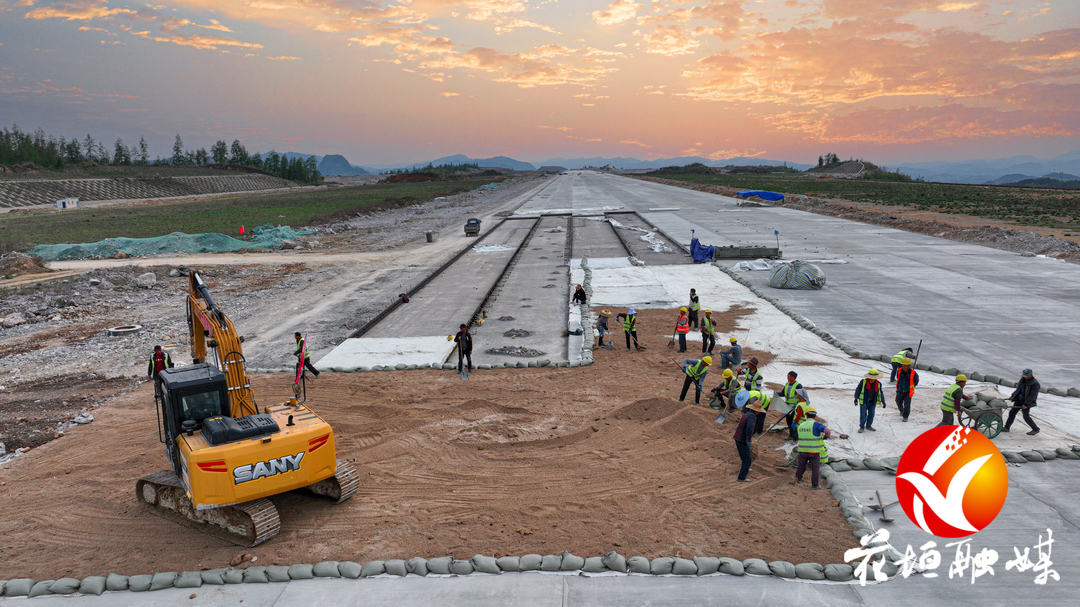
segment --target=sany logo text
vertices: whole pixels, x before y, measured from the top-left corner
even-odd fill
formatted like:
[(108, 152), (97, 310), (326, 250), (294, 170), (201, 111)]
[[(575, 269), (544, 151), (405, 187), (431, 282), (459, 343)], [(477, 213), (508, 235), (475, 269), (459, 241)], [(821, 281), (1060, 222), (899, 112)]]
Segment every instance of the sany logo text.
[(233, 471), (235, 485), (299, 469), (301, 461), (306, 452), (301, 452), (294, 455), (287, 455), (282, 457), (236, 467)]

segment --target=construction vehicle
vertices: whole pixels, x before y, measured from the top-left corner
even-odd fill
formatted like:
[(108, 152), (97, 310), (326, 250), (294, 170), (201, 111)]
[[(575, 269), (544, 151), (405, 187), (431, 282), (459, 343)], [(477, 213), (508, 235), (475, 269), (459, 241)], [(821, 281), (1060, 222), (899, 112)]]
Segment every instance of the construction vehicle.
[(268, 497), (302, 488), (340, 503), (352, 497), (359, 489), (359, 477), (351, 464), (336, 458), (332, 427), (306, 406), (306, 383), (300, 375), (296, 380), (304, 385), (298, 396), (284, 403), (267, 406), (260, 411), (248, 379), (241, 337), (227, 315), (217, 306), (198, 272), (190, 271), (187, 316), (193, 365), (161, 370), (161, 395), (155, 396), (159, 436), (171, 468), (142, 477), (136, 484), (137, 498), (162, 517), (234, 543), (254, 547), (277, 534), (280, 524), (277, 509)]
[(480, 233), (481, 223), (480, 219), (476, 218), (469, 218), (466, 222), (464, 227), (464, 231), (466, 236), (471, 236), (478, 237)]

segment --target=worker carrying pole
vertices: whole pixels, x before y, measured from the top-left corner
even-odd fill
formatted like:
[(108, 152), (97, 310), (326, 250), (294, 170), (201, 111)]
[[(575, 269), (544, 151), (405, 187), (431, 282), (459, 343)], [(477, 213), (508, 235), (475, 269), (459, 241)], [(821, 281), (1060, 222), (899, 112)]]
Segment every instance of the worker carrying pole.
[(695, 404), (700, 405), (700, 398), (702, 391), (703, 382), (707, 374), (708, 368), (712, 362), (712, 357), (705, 356), (701, 359), (684, 359), (682, 367), (685, 377), (679, 401), (683, 403), (691, 383), (695, 384)]

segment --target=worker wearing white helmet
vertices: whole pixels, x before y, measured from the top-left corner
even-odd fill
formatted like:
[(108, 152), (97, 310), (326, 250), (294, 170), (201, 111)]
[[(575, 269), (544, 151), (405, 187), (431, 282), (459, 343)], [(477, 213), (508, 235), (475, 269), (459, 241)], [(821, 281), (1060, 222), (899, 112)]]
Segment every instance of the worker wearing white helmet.
[(713, 322), (711, 317), (712, 309), (704, 309), (704, 315), (700, 320), (700, 330), (702, 337), (702, 355), (712, 355), (716, 343)]
[(643, 346), (639, 345), (636, 330), (636, 312), (634, 308), (629, 308), (627, 312), (616, 315), (616, 323), (621, 317), (626, 338), (626, 343), (627, 351), (630, 351), (631, 338), (633, 339), (634, 347), (638, 350), (644, 350)]
[(695, 394), (695, 404), (700, 405), (700, 398), (702, 391), (703, 382), (707, 374), (708, 368), (712, 362), (712, 357), (706, 356), (699, 360), (695, 359), (684, 359), (682, 367), (685, 377), (679, 401), (683, 403), (691, 383), (695, 384), (696, 389)]

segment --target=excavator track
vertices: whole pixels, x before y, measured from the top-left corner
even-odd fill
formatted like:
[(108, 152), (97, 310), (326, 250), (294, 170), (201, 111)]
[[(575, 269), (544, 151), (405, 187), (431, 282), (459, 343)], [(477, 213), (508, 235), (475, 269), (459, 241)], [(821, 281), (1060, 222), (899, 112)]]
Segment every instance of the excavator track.
[(268, 499), (259, 499), (235, 505), (199, 511), (195, 509), (180, 480), (172, 470), (162, 470), (142, 477), (136, 484), (137, 498), (157, 515), (187, 527), (235, 544), (249, 547), (258, 545), (275, 536), (280, 531), (280, 521), (276, 507)]
[(360, 477), (351, 463), (339, 459), (336, 463), (335, 476), (313, 484), (306, 488), (312, 492), (336, 500), (336, 503), (341, 503), (349, 499), (358, 491), (360, 484)]

